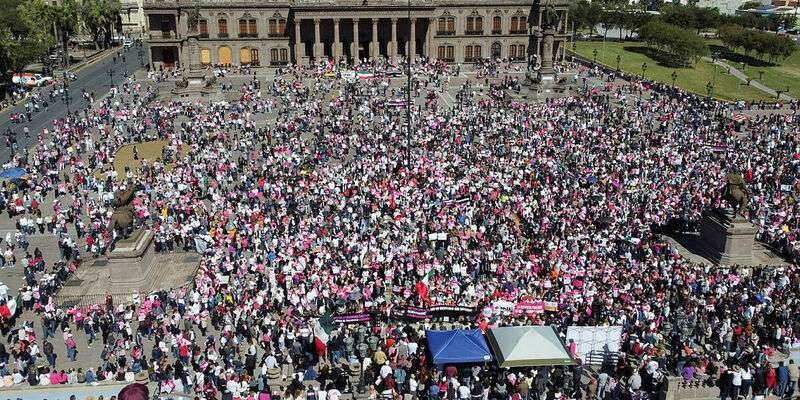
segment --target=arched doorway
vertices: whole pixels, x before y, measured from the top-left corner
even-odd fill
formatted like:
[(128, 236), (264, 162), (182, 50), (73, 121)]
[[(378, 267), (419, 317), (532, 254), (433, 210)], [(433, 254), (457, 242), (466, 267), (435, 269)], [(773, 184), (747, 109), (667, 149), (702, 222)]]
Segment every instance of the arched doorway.
[(231, 54), (231, 50), (228, 46), (223, 46), (219, 48), (219, 64), (226, 65), (230, 65), (232, 59)]
[(204, 48), (202, 49), (201, 50), (201, 64), (203, 65), (207, 65), (211, 64), (211, 53), (209, 49), (205, 48)]
[(245, 65), (250, 64), (251, 60), (250, 53), (250, 49), (245, 47), (240, 49), (240, 65)]
[(491, 55), (492, 59), (498, 59), (502, 57), (502, 47), (500, 43), (496, 42), (492, 44), (491, 49)]

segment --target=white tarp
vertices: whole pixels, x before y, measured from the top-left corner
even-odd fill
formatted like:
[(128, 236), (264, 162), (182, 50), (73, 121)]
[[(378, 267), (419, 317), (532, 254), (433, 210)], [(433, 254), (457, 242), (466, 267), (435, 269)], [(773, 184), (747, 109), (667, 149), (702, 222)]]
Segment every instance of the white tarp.
[(516, 326), (512, 327), (501, 327), (489, 329), (488, 340), (500, 367), (522, 367), (568, 365), (574, 365), (575, 363), (552, 327), (548, 326)]
[(583, 363), (588, 364), (598, 365), (604, 362), (616, 362), (619, 356), (622, 328), (621, 326), (569, 326), (567, 330), (566, 338), (567, 346), (572, 339), (577, 346), (577, 357), (582, 359)]

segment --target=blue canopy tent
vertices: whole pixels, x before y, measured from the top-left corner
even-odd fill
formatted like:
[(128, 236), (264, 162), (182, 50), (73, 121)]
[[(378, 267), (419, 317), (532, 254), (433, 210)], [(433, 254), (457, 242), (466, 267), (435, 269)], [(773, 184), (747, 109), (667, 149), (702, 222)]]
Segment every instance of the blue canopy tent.
[(16, 167), (12, 168), (3, 169), (0, 173), (0, 180), (11, 181), (15, 181), (27, 175), (26, 169), (20, 167)]
[(450, 364), (487, 362), (493, 360), (490, 350), (484, 337), (480, 330), (476, 330), (426, 331), (429, 349), (432, 355), (433, 363), (437, 365)]

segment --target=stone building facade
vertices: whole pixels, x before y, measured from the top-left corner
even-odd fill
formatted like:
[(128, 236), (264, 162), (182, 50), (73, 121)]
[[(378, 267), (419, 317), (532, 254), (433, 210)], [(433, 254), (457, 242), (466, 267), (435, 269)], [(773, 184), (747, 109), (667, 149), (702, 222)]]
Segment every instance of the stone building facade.
[(143, 5), (143, 0), (121, 0), (120, 5), (120, 17), (123, 34), (133, 37), (139, 37), (142, 35), (144, 28)]
[[(189, 17), (198, 13), (197, 31), (200, 63), (207, 65), (243, 65), (279, 66), (292, 62), (307, 63), (322, 57), (361, 59), (376, 57), (405, 57), (407, 50), (413, 55), (426, 56), (458, 63), (470, 63), (484, 58), (509, 59), (522, 62), (531, 54), (541, 54), (541, 39), (536, 38), (546, 6), (526, 0), (499, 0), (490, 2), (475, 0), (412, 0), (409, 8), (406, 1), (381, 0), (143, 0), (145, 38), (150, 46), (150, 61), (152, 66), (188, 66)], [(559, 60), (570, 37), (567, 0), (547, 0), (547, 6), (558, 15), (553, 56)]]

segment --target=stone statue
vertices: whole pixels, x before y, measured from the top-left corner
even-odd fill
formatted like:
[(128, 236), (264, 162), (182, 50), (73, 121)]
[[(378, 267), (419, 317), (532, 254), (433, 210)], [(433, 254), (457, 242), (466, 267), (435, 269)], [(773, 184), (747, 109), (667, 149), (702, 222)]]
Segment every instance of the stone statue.
[(549, 1), (545, 6), (542, 18), (542, 30), (552, 29), (554, 30), (558, 28), (560, 20), (558, 13)]
[(187, 21), (188, 29), (189, 33), (194, 34), (198, 33), (198, 29), (200, 18), (199, 5), (194, 5), (196, 6), (187, 12)]
[(138, 189), (134, 186), (129, 186), (127, 189), (117, 192), (114, 197), (111, 204), (114, 208), (108, 228), (108, 230), (121, 232), (123, 236), (127, 236), (136, 221), (136, 213), (131, 203), (134, 197), (135, 191)]
[(724, 200), (732, 207), (734, 216), (739, 215), (744, 216), (744, 213), (749, 204), (749, 198), (750, 194), (742, 175), (738, 173), (730, 173), (725, 176), (726, 187), (723, 189), (722, 198)]

